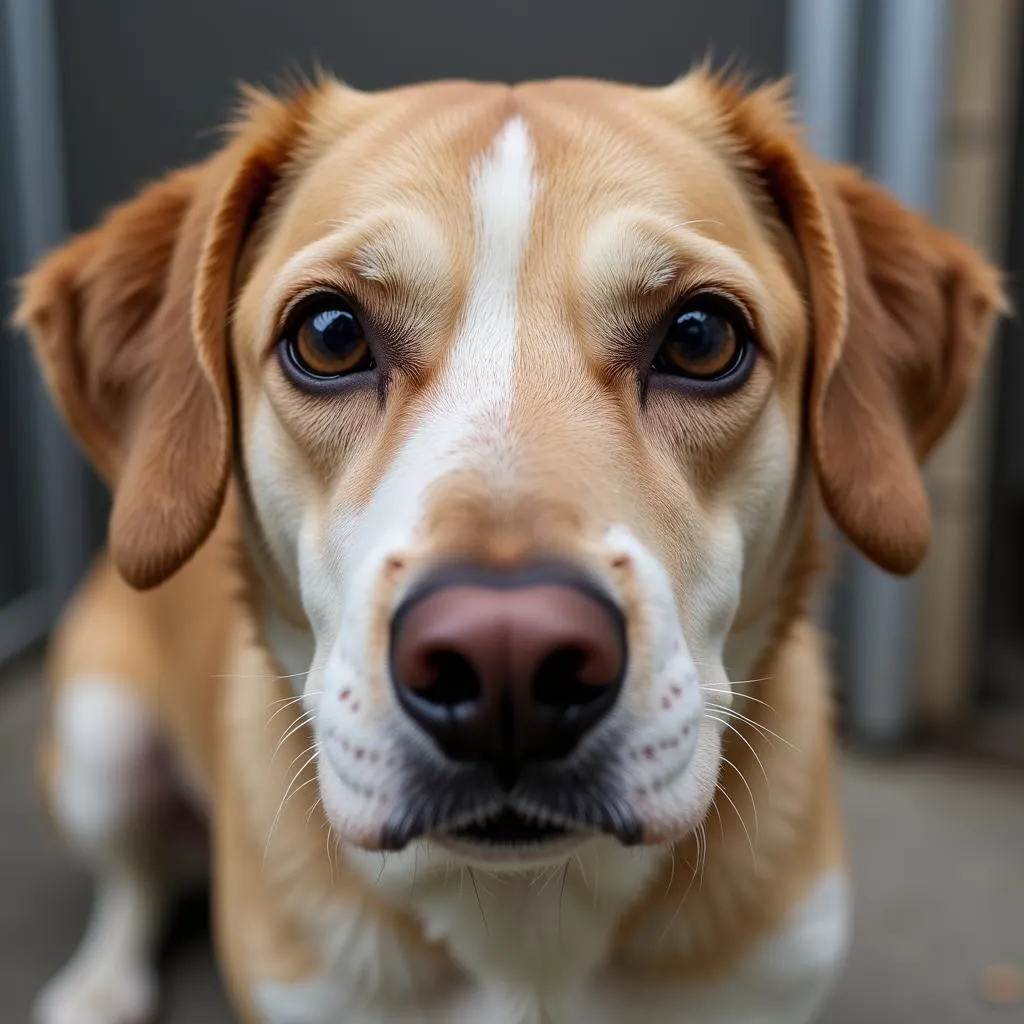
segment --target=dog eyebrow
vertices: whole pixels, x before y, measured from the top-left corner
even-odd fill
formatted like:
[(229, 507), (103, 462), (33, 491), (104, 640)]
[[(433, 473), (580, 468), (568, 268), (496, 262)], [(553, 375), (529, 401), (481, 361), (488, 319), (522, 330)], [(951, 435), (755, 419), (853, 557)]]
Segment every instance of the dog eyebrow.
[(448, 253), (438, 230), (427, 217), (417, 211), (394, 210), (381, 212), (363, 238), (351, 252), (349, 259), (351, 267), (363, 280), (392, 288), (415, 286), (420, 287), (432, 287), (448, 277), (450, 272)]
[(587, 236), (582, 255), (582, 268), (585, 286), (593, 299), (620, 297), (624, 295), (645, 296), (671, 287), (679, 277), (705, 267), (707, 276), (734, 280), (737, 286), (756, 293), (761, 290), (760, 281), (745, 259), (735, 249), (696, 229), (705, 225), (720, 226), (720, 222), (709, 219), (678, 221), (641, 211), (626, 209), (600, 219)]
[(387, 307), (390, 316), (411, 320), (410, 329), (447, 302), (452, 290), (453, 267), (439, 229), (422, 212), (395, 207), (384, 209), (367, 218), (327, 223), (328, 233), (293, 253), (280, 269), (262, 304), (262, 321), (268, 329), (279, 322), (282, 313), (298, 293), (325, 287), (360, 300), (368, 307)]
[(733, 294), (752, 310), (766, 310), (769, 301), (760, 277), (738, 250), (698, 230), (702, 225), (718, 225), (718, 221), (702, 220), (677, 221), (642, 210), (624, 209), (599, 219), (587, 236), (581, 254), (581, 281), (585, 307), (619, 325), (619, 334), (631, 335), (642, 317), (641, 310), (661, 309), (687, 292), (709, 287)]

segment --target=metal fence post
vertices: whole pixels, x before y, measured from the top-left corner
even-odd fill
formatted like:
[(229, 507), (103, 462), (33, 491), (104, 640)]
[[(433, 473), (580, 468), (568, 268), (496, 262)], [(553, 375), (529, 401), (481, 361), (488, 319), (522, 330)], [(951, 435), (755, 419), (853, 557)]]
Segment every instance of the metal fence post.
[[(33, 448), (32, 472), (23, 472), (15, 487), (18, 499), (30, 505), (29, 536), (20, 539), (31, 554), (31, 590), (11, 606), (0, 608), (0, 658), (9, 656), (41, 637), (80, 576), (92, 551), (88, 533), (86, 475), (84, 465), (55, 414), (36, 373), (22, 383), (25, 400), (19, 405), (18, 444)], [(18, 213), (19, 261), (24, 269), (66, 233), (64, 174), (55, 30), (51, 0), (1, 0), (4, 19), (4, 68), (9, 80), (11, 136)]]
[[(865, 5), (864, 0), (791, 0), (791, 65), (795, 73), (797, 99), (810, 144), (826, 159), (850, 159), (854, 144), (854, 99), (858, 89), (868, 90), (874, 97), (871, 146), (873, 175), (910, 206), (926, 210), (931, 207), (945, 82), (949, 0), (879, 0), (870, 23), (874, 31), (866, 49), (873, 60), (858, 63), (858, 28)], [(849, 725), (857, 738), (877, 745), (892, 745), (906, 738), (913, 716), (912, 686), (916, 601), (914, 585), (883, 573), (846, 547), (843, 578), (825, 614), (840, 643), (840, 665)]]
[[(947, 69), (948, 0), (882, 0), (877, 36), (877, 86), (874, 119), (873, 174), (908, 206), (927, 211), (932, 209)], [(855, 554), (849, 566), (847, 635), (849, 724), (857, 737), (872, 744), (890, 746), (904, 741), (912, 727), (915, 629), (917, 601), (914, 582), (889, 576)]]

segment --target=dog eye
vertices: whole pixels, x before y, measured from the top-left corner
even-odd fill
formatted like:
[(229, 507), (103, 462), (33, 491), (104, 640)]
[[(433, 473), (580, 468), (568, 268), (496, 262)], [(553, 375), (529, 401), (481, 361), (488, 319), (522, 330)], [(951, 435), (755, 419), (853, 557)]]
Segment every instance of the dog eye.
[(692, 297), (673, 313), (661, 345), (651, 365), (651, 372), (699, 381), (727, 381), (745, 364), (753, 344), (751, 327), (746, 317), (733, 303), (721, 296), (709, 293)]
[(357, 315), (345, 300), (335, 295), (314, 296), (302, 304), (291, 317), (281, 340), (283, 353), (291, 365), (285, 368), (319, 380), (330, 380), (374, 369), (376, 364), (363, 327)]

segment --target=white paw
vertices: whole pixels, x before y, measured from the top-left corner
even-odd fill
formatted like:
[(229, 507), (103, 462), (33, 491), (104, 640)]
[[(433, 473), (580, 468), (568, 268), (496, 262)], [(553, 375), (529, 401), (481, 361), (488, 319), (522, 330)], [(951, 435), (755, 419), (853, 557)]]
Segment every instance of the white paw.
[(93, 965), (74, 967), (54, 978), (40, 994), (35, 1010), (35, 1024), (147, 1024), (154, 1016), (157, 994), (156, 980), (153, 972), (145, 967), (129, 967), (122, 963), (114, 965)]

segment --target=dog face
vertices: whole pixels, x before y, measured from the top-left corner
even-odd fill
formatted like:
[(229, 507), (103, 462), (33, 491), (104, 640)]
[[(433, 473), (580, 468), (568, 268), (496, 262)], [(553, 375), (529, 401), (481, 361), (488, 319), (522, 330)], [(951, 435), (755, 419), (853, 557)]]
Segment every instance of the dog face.
[[(505, 89), (445, 87), (424, 95), (391, 97), (368, 118), (373, 141), (355, 129), (310, 162), (280, 208), (237, 301), (233, 334), (240, 392), (242, 457), (255, 523), (289, 589), (299, 594), (316, 642), (306, 689), (316, 712), (322, 798), (343, 834), (367, 844), (401, 845), (425, 831), (441, 831), (459, 846), (490, 833), (527, 840), (606, 827), (624, 841), (675, 836), (699, 822), (715, 789), (720, 724), (704, 715), (707, 699), (728, 708), (725, 640), (735, 621), (769, 598), (800, 518), (792, 503), (798, 465), (807, 322), (794, 272), (729, 161), (696, 131), (653, 123), (646, 132), (610, 133), (618, 93), (597, 88), (526, 88), (513, 103)], [(538, 647), (522, 666), (489, 665), (504, 630), (515, 649)]]
[(733, 680), (748, 675), (771, 634), (818, 489), (839, 526), (871, 557), (894, 572), (912, 569), (927, 545), (928, 509), (916, 464), (950, 421), (971, 382), (1000, 299), (996, 275), (971, 252), (932, 229), (852, 173), (818, 166), (796, 143), (775, 90), (744, 96), (701, 73), (660, 91), (573, 81), (509, 87), (446, 83), (368, 96), (328, 83), (287, 104), (256, 98), (236, 137), (208, 165), (170, 179), (44, 264), (28, 281), (23, 309), (70, 421), (116, 487), (111, 548), (124, 574), (139, 586), (157, 583), (186, 559), (215, 522), (231, 462), (237, 467), (267, 640), (291, 672), (304, 673), (324, 806), (339, 836), (364, 849), (396, 849), (425, 835), (460, 857), (519, 865), (559, 856), (601, 832), (624, 844), (672, 842), (696, 828), (713, 800)]

